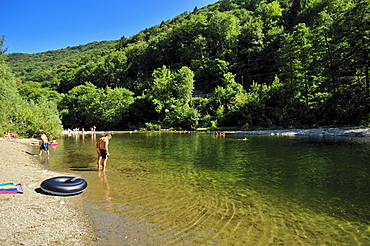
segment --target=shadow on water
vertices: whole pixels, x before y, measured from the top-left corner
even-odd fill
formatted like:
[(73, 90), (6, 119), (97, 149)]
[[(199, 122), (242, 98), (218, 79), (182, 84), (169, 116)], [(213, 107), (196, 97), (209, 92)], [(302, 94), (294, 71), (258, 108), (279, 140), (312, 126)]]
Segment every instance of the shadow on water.
[(88, 167), (69, 167), (70, 172), (71, 171), (78, 172), (93, 171), (95, 172), (97, 171), (97, 167), (95, 166), (92, 166)]
[(138, 133), (140, 134), (114, 134), (110, 144), (110, 154), (106, 172), (97, 172), (96, 165), (95, 139), (93, 136), (67, 137), (60, 141), (57, 151), (64, 151), (63, 155), (51, 157), (48, 161), (50, 168), (65, 171), (72, 171), (86, 179), (90, 186), (82, 195), (103, 244), (122, 245), (267, 245), (271, 244), (298, 245), (363, 245), (370, 244), (369, 214), (370, 208), (369, 190), (370, 167), (368, 166), (370, 143), (364, 139), (314, 138), (270, 136), (247, 136), (249, 141), (239, 141), (246, 136), (238, 135), (228, 135), (224, 137), (217, 137), (211, 134)]

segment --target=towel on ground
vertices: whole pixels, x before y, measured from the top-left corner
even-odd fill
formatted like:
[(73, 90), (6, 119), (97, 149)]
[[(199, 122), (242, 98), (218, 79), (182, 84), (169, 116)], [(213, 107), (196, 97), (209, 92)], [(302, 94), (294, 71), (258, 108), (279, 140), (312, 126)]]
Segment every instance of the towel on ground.
[(0, 194), (10, 194), (23, 193), (23, 189), (21, 184), (6, 183), (4, 184), (0, 184)]

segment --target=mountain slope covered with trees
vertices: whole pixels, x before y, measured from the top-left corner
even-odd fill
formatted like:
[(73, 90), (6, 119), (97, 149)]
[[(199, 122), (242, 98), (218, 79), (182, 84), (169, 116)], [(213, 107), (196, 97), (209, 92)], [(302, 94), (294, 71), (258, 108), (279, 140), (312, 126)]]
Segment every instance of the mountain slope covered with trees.
[(46, 131), (50, 134), (55, 136), (60, 135), (60, 131), (62, 130), (61, 123), (59, 116), (59, 112), (57, 109), (57, 104), (53, 102), (49, 102), (46, 97), (39, 95), (37, 101), (29, 100), (21, 96), (17, 87), (17, 82), (11, 70), (5, 62), (2, 48), (4, 39), (0, 38), (0, 129), (1, 133), (6, 132), (16, 132), (21, 136), (31, 136), (35, 135), (40, 131)]
[(15, 75), (19, 93), (26, 101), (39, 102), (41, 95), (57, 105), (64, 127), (90, 127), (94, 125), (101, 129), (173, 128), (180, 129), (231, 127), (241, 129), (281, 127), (368, 125), (370, 116), (369, 87), (370, 17), (370, 0), (221, 0), (216, 3), (190, 12), (186, 12), (172, 19), (146, 29), (131, 37), (109, 42), (97, 42), (85, 45), (30, 55), (24, 54), (6, 54), (7, 63)]

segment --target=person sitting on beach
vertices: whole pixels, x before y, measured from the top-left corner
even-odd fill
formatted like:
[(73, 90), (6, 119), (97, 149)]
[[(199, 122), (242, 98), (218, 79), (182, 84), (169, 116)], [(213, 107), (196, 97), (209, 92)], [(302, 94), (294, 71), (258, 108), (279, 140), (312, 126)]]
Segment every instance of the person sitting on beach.
[(2, 138), (9, 140), (10, 138), (10, 133), (6, 132), (4, 132), (4, 137)]
[(48, 150), (49, 144), (48, 139), (45, 133), (43, 132), (39, 132), (40, 137), (42, 141), (42, 143), (40, 147), (40, 151), (39, 155), (41, 156), (43, 151), (47, 152), (47, 155), (49, 155), (49, 148)]
[(14, 132), (10, 133), (10, 137), (13, 139), (15, 139), (19, 136), (15, 133), (17, 132)]

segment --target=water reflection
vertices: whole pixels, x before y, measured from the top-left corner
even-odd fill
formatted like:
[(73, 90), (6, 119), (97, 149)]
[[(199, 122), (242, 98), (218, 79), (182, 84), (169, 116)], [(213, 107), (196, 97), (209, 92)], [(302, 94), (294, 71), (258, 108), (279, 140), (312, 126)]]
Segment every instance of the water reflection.
[[(217, 136), (209, 134), (170, 134), (148, 133), (146, 134), (115, 134), (110, 144), (111, 157), (108, 162), (108, 172), (98, 172), (96, 166), (95, 136), (66, 137), (58, 147), (65, 154), (50, 158), (49, 163), (52, 169), (72, 170), (86, 178), (89, 184), (88, 190), (82, 194), (102, 237), (109, 242), (137, 245), (153, 244), (158, 245), (264, 245), (273, 244), (296, 245), (365, 245), (370, 243), (369, 213), (370, 169), (368, 165), (370, 145), (366, 141), (355, 139), (290, 138), (286, 137), (256, 136), (248, 136), (249, 141), (241, 141), (245, 136), (235, 135)], [(137, 237), (144, 234), (144, 238)]]
[(43, 156), (39, 156), (40, 163), (43, 164), (46, 169), (50, 169), (49, 161), (50, 157), (46, 155), (41, 155)]
[[(105, 197), (105, 202), (109, 203), (113, 200), (112, 199), (110, 196), (110, 188), (108, 180), (106, 174), (106, 172), (102, 171), (98, 171), (99, 183), (101, 190), (103, 193), (104, 199)], [(107, 207), (111, 207), (111, 205), (110, 204), (106, 204), (103, 206)]]

